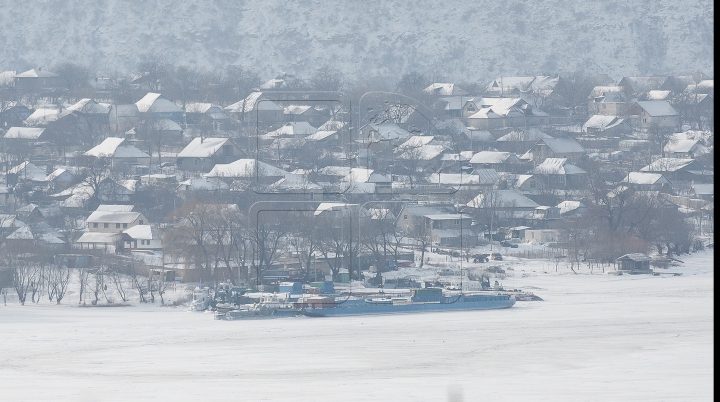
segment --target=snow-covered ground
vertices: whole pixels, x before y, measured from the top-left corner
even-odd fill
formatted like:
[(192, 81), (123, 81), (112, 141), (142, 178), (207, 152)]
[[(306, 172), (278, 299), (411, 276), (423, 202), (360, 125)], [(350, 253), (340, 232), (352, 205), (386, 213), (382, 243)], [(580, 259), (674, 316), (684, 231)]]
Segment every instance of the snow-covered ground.
[(667, 269), (683, 276), (614, 276), (589, 272), (584, 265), (576, 276), (562, 263), (555, 273), (555, 263), (514, 259), (501, 264), (511, 275), (501, 281), (507, 287), (528, 289), (546, 300), (542, 302), (519, 302), (510, 310), (434, 313), (408, 315), (325, 318), (295, 318), (249, 321), (215, 321), (210, 313), (192, 313), (179, 308), (144, 305), (120, 308), (75, 308), (76, 299), (70, 295), (66, 305), (56, 306), (48, 303), (0, 306), (0, 371), (2, 400), (66, 400), (87, 401), (164, 400), (403, 401), (488, 400), (507, 401), (696, 401), (713, 399), (713, 278), (713, 255), (710, 250), (683, 257), (685, 265)]

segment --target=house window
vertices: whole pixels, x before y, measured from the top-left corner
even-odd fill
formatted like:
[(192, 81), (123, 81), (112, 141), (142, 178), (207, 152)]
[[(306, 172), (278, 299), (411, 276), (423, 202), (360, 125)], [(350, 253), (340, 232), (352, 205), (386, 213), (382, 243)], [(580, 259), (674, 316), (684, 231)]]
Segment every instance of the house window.
[(120, 228), (120, 223), (116, 223), (116, 228)]
[(99, 224), (98, 226), (98, 223), (93, 223), (93, 228), (98, 228)]
[(647, 119), (645, 118), (643, 118), (643, 123), (647, 123)]
[(142, 225), (144, 224), (144, 221), (143, 220), (139, 220), (139, 224)]
[(145, 240), (141, 240), (141, 245), (145, 245)]
[(123, 223), (123, 228), (127, 228), (128, 226), (128, 224), (127, 223)]
[(404, 215), (404, 220), (407, 220), (408, 218), (408, 216), (406, 215)]
[(108, 223), (104, 223), (103, 227), (105, 228), (109, 228), (109, 224)]

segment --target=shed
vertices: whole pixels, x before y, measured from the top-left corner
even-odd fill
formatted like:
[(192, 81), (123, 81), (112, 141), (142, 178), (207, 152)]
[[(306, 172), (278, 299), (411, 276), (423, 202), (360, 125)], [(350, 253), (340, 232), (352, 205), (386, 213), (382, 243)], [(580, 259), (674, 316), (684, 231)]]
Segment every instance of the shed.
[(651, 258), (643, 253), (632, 253), (621, 256), (616, 261), (618, 267), (617, 271), (623, 271), (628, 272), (631, 274), (652, 274), (653, 272), (650, 266)]

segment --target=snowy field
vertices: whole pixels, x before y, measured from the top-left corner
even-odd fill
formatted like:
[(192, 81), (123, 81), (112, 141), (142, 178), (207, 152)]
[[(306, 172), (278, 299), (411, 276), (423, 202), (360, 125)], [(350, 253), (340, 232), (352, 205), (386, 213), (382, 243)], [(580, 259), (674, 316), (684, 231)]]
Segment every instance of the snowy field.
[(542, 302), (519, 302), (510, 310), (434, 313), (409, 315), (326, 318), (295, 318), (249, 321), (215, 321), (211, 313), (190, 313), (181, 308), (147, 305), (119, 308), (81, 308), (74, 306), (77, 297), (69, 296), (65, 305), (0, 305), (0, 371), (2, 400), (21, 401), (31, 400), (116, 401), (138, 400), (255, 401), (698, 401), (713, 400), (713, 294), (713, 253), (708, 251), (682, 257), (686, 264), (667, 270), (684, 274), (677, 277), (591, 274), (584, 266), (576, 276), (563, 265), (556, 274), (554, 263), (519, 260), (504, 261), (503, 268), (513, 267), (512, 276), (501, 281), (507, 287), (528, 289), (546, 300)]

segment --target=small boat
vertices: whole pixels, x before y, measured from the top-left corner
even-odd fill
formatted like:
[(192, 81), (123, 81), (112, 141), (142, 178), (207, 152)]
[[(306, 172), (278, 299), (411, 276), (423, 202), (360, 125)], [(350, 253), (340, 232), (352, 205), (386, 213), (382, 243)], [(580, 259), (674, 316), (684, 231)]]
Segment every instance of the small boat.
[(281, 297), (277, 294), (262, 296), (258, 302), (251, 304), (245, 304), (237, 306), (231, 309), (218, 309), (215, 314), (215, 319), (220, 320), (255, 319), (283, 317), (289, 317), (299, 315), (298, 311), (292, 304), (288, 302), (286, 298)]
[(193, 299), (190, 304), (189, 309), (191, 311), (205, 311), (210, 305), (210, 297), (208, 288), (201, 284), (193, 290)]

